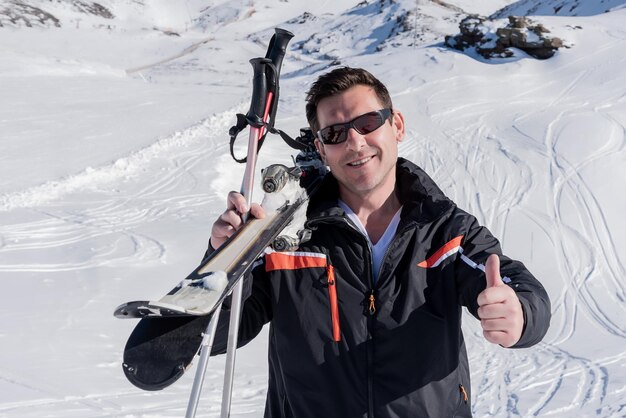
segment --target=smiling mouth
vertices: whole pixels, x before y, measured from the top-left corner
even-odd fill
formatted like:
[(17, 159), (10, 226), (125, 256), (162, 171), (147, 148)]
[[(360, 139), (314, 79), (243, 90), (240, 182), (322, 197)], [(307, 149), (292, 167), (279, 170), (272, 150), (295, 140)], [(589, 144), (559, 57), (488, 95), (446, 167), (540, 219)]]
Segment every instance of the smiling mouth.
[(370, 160), (374, 158), (371, 155), (370, 157), (366, 157), (358, 160), (356, 161), (351, 162), (346, 165), (348, 165), (352, 167), (357, 167), (361, 166), (370, 161)]

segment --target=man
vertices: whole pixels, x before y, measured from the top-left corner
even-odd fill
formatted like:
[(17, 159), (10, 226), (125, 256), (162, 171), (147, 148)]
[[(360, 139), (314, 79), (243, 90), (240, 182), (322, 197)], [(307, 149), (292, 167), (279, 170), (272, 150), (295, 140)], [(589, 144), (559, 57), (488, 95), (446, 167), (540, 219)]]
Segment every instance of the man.
[[(321, 76), (312, 86), (307, 97), (306, 114), (312, 130), (317, 133), (316, 147), (331, 171), (309, 203), (306, 226), (313, 234), (295, 253), (268, 253), (248, 280), (240, 330), (240, 346), (256, 336), (264, 324), (270, 321), (269, 350), (269, 381), (265, 417), (471, 417), (469, 367), (461, 327), (461, 314), (463, 305), (480, 320), (486, 340), (504, 347), (528, 347), (542, 340), (550, 321), (550, 303), (544, 288), (521, 264), (502, 255), (498, 241), (472, 216), (456, 207), (420, 168), (398, 156), (398, 145), (405, 133), (404, 117), (393, 106), (385, 85), (363, 69), (340, 68)], [(240, 215), (248, 210), (241, 194), (229, 193), (227, 210), (213, 225), (210, 247), (219, 247), (242, 223)], [(216, 341), (216, 353), (225, 349), (226, 321), (222, 320)], [(250, 210), (254, 217), (265, 216), (261, 207), (253, 204)]]

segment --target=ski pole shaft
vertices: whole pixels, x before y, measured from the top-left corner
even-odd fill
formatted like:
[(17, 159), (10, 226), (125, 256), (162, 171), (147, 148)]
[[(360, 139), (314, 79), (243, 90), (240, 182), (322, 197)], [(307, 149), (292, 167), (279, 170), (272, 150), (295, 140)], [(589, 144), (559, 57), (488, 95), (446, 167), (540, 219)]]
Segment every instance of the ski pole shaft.
[(196, 413), (209, 359), (211, 353), (219, 319), (219, 314), (221, 310), (222, 303), (220, 303), (215, 310), (203, 337), (200, 350), (201, 350), (200, 360), (197, 367), (193, 385), (185, 417), (188, 418), (195, 418)]
[(239, 325), (241, 313), (241, 304), (243, 288), (241, 280), (234, 288), (232, 294), (232, 302), (229, 321), (229, 330), (225, 371), (223, 391), (222, 393), (221, 418), (229, 418), (231, 405), (233, 384), (234, 380), (234, 372)]
[[(256, 168), (259, 141), (262, 137), (265, 129), (264, 124), (258, 127), (251, 127), (248, 147), (247, 162), (241, 188), (241, 194), (246, 198), (246, 202), (249, 208), (252, 202), (252, 197), (254, 186), (254, 175)], [(263, 122), (267, 121), (273, 95), (273, 92), (267, 93), (266, 105), (264, 111)], [(247, 219), (247, 213), (242, 216), (244, 223)]]

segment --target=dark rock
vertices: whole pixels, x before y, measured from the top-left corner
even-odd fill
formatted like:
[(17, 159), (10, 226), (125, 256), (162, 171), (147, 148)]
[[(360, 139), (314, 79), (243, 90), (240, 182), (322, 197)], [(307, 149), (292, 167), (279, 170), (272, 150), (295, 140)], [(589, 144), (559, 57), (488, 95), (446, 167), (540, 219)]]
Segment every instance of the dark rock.
[(519, 29), (527, 28), (528, 24), (527, 20), (523, 17), (513, 16), (509, 16), (508, 19), (511, 27)]
[(556, 50), (557, 49), (551, 48), (531, 48), (524, 51), (531, 56), (538, 59), (546, 59), (550, 58), (555, 54)]
[(80, 0), (73, 0), (73, 5), (75, 9), (79, 11), (108, 19), (112, 19), (115, 17), (111, 11), (107, 8), (99, 4), (100, 3), (82, 1)]
[(40, 26), (50, 26), (61, 27), (60, 21), (53, 15), (41, 9), (22, 2), (18, 0), (15, 0), (8, 2), (4, 9), (0, 9), (0, 21), (5, 20), (5, 22), (15, 26), (23, 25), (27, 27)]
[(477, 53), (486, 58), (503, 57), (513, 56), (513, 52), (507, 48), (513, 47), (523, 50), (531, 56), (540, 59), (544, 59), (552, 57), (558, 48), (563, 47), (562, 39), (546, 37), (545, 34), (550, 32), (542, 24), (535, 25), (531, 21), (524, 17), (509, 16), (509, 24), (505, 27), (496, 29), (495, 35), (488, 32), (484, 18), (474, 15), (470, 15), (463, 19), (459, 25), (460, 33), (454, 36), (445, 36), (445, 45), (455, 49), (463, 51), (468, 48), (474, 47)]

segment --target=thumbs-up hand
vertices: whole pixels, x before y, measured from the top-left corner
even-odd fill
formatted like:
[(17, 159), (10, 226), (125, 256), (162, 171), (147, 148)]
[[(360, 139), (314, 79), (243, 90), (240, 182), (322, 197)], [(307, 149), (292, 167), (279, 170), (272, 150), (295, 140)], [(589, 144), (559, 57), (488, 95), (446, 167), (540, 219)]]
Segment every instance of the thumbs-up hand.
[(485, 290), (479, 294), (477, 301), (479, 306), (478, 315), (481, 320), (481, 325), (483, 329), (483, 335), (487, 341), (507, 347), (514, 345), (520, 339), (524, 324), (523, 315), (521, 304), (513, 289), (503, 283), (500, 273), (500, 261), (498, 255), (495, 254), (488, 257), (485, 267), (487, 286)]

